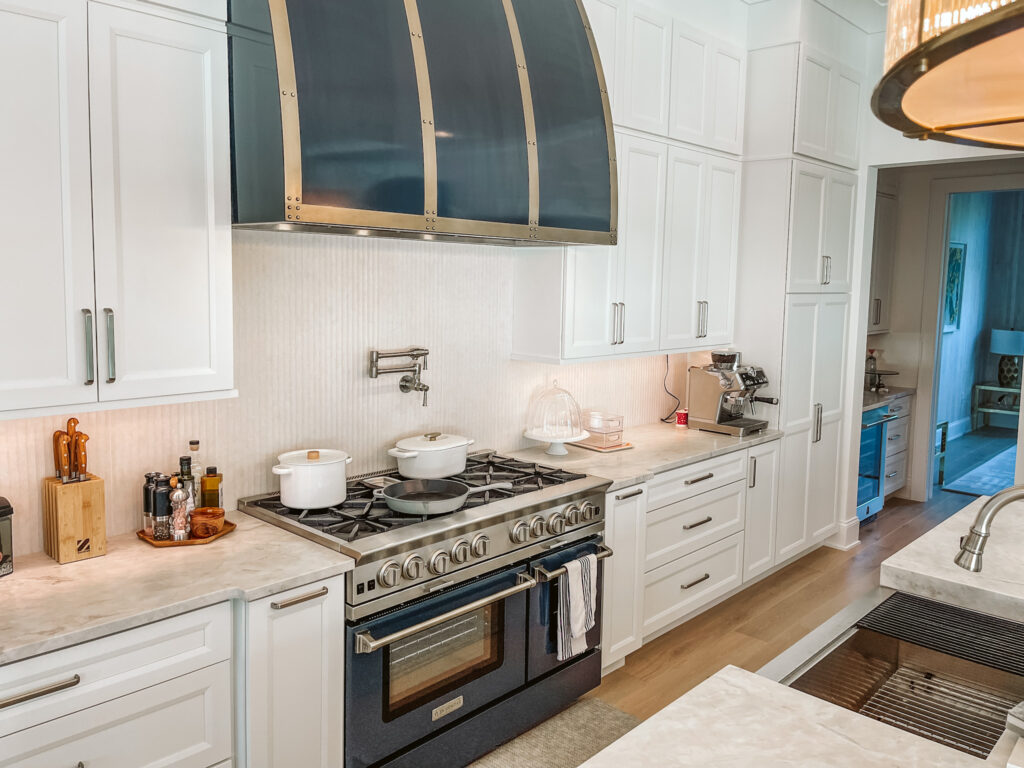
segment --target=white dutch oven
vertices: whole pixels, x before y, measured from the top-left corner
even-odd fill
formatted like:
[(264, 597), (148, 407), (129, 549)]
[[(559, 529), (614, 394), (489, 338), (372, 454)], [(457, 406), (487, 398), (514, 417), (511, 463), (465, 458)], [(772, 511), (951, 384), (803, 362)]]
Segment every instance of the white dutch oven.
[(287, 507), (297, 509), (317, 509), (337, 505), (346, 500), (346, 465), (352, 461), (352, 457), (342, 451), (326, 449), (292, 451), (278, 456), (278, 464), (272, 468), (273, 474), (280, 476), (281, 503)]
[(468, 445), (474, 444), (474, 440), (461, 436), (434, 432), (397, 441), (396, 447), (389, 450), (387, 454), (398, 459), (398, 470), (402, 476), (412, 479), (437, 479), (449, 477), (465, 471)]

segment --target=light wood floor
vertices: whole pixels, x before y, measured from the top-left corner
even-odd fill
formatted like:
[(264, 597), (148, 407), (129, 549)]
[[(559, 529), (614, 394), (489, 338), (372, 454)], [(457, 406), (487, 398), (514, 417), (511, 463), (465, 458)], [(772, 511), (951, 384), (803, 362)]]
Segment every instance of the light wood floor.
[(889, 556), (969, 503), (969, 497), (941, 491), (927, 504), (896, 500), (888, 501), (881, 519), (862, 528), (860, 545), (846, 552), (822, 547), (652, 642), (627, 657), (625, 666), (605, 677), (600, 687), (588, 694), (644, 720), (728, 664), (755, 671), (858, 597), (878, 587), (880, 563)]

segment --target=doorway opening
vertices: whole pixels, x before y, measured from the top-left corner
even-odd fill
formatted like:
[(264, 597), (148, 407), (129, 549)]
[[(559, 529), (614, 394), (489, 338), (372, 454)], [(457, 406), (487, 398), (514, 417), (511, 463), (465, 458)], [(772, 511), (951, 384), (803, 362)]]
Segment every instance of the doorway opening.
[(976, 496), (992, 494), (1014, 483), (1021, 396), (1021, 361), (1024, 356), (1024, 307), (1017, 300), (1024, 297), (1024, 265), (1018, 263), (1024, 246), (1024, 189), (952, 193), (948, 197), (944, 279), (940, 301), (941, 316), (937, 330), (939, 355), (935, 375), (935, 453), (931, 477), (936, 490)]

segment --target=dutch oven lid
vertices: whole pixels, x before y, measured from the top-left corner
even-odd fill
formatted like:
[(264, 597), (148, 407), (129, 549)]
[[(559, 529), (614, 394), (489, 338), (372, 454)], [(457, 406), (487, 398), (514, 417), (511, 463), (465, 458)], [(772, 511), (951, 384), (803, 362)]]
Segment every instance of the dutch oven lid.
[(460, 435), (451, 435), (438, 432), (432, 432), (399, 440), (396, 445), (400, 450), (423, 452), (446, 450), (470, 445), (475, 441)]
[(0, 497), (0, 517), (5, 517), (9, 516), (13, 514), (13, 508), (6, 497)]
[(303, 449), (285, 453), (278, 456), (278, 462), (285, 465), (296, 466), (317, 466), (345, 462), (349, 459), (349, 455), (343, 451), (331, 449)]

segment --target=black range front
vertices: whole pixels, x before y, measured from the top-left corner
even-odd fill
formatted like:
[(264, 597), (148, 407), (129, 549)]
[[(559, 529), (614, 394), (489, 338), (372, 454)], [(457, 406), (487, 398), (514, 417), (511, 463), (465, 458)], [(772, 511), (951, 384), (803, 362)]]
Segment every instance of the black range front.
[[(563, 663), (556, 659), (557, 579), (563, 563), (589, 553), (610, 554), (596, 535), (497, 571), (346, 626), (345, 768), (431, 768), (458, 768), (558, 712), (600, 682), (600, 611), (595, 615), (595, 627), (587, 635), (587, 651)], [(601, 594), (603, 568), (599, 560), (597, 595)]]

